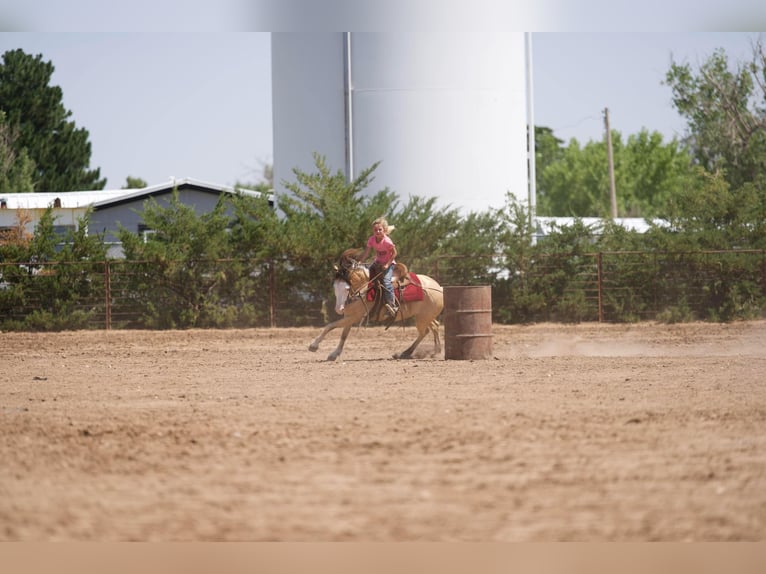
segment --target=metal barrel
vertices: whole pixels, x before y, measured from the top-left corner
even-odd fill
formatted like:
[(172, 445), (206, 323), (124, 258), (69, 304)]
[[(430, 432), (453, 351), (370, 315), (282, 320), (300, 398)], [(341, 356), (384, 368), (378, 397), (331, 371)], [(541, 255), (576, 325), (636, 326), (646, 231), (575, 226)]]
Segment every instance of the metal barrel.
[(492, 357), (492, 317), (491, 286), (444, 286), (444, 295), (445, 359), (461, 360), (480, 359), (486, 359)]

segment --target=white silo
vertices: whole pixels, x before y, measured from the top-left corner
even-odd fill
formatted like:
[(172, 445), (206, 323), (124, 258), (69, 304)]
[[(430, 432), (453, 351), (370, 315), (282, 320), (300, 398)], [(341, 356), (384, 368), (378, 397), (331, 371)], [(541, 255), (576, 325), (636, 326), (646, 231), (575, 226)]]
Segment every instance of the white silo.
[(294, 181), (292, 168), (313, 172), (313, 152), (325, 156), (331, 169), (342, 169), (353, 176), (380, 160), (370, 192), (374, 193), (386, 186), (406, 201), (410, 195), (438, 198), (440, 205), (451, 205), (468, 212), (504, 205), (506, 192), (510, 192), (523, 202), (527, 201), (527, 159), (525, 49), (524, 33), (426, 33), (272, 33), (272, 71), (274, 147), (274, 180), (277, 193), (284, 192), (283, 180)]

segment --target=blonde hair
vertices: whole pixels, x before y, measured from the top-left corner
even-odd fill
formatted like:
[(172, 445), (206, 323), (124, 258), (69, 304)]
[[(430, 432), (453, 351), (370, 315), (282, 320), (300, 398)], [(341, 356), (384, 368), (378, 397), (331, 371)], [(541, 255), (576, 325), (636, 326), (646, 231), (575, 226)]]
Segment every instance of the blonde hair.
[(396, 229), (394, 225), (389, 225), (385, 217), (379, 217), (373, 221), (372, 226), (380, 224), (383, 228), (385, 233), (388, 234)]

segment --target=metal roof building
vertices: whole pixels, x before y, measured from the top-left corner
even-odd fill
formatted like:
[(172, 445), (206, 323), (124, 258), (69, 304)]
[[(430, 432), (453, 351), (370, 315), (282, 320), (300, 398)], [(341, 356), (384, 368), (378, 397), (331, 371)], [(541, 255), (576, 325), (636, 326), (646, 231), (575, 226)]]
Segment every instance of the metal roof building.
[(242, 190), (189, 178), (184, 178), (138, 189), (63, 192), (59, 193), (18, 193), (0, 194), (0, 230), (17, 226), (20, 209), (28, 213), (30, 220), (26, 225), (28, 231), (33, 232), (35, 226), (46, 209), (52, 207), (57, 231), (64, 233), (67, 228), (75, 228), (79, 220), (92, 208), (89, 224), (89, 231), (104, 234), (104, 241), (110, 246), (109, 255), (115, 257), (123, 255), (117, 235), (120, 227), (139, 233), (148, 231), (143, 224), (141, 214), (144, 202), (151, 197), (161, 203), (170, 201), (174, 190), (178, 193), (180, 201), (193, 207), (198, 214), (210, 212), (215, 206), (222, 194), (242, 193), (255, 196), (258, 192)]

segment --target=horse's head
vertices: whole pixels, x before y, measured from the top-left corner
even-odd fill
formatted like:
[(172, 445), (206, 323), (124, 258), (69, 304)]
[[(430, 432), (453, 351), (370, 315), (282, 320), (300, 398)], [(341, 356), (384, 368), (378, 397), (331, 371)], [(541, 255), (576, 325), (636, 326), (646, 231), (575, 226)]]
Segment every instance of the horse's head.
[(335, 276), (333, 284), (336, 300), (335, 311), (339, 314), (343, 314), (349, 297), (358, 294), (365, 289), (369, 278), (368, 270), (360, 261), (361, 255), (361, 251), (356, 249), (347, 249), (341, 256), (338, 263), (335, 267)]
[(350, 283), (336, 275), (333, 285), (336, 300), (335, 307), (336, 314), (342, 315), (344, 312), (346, 303), (349, 297), (350, 289)]

